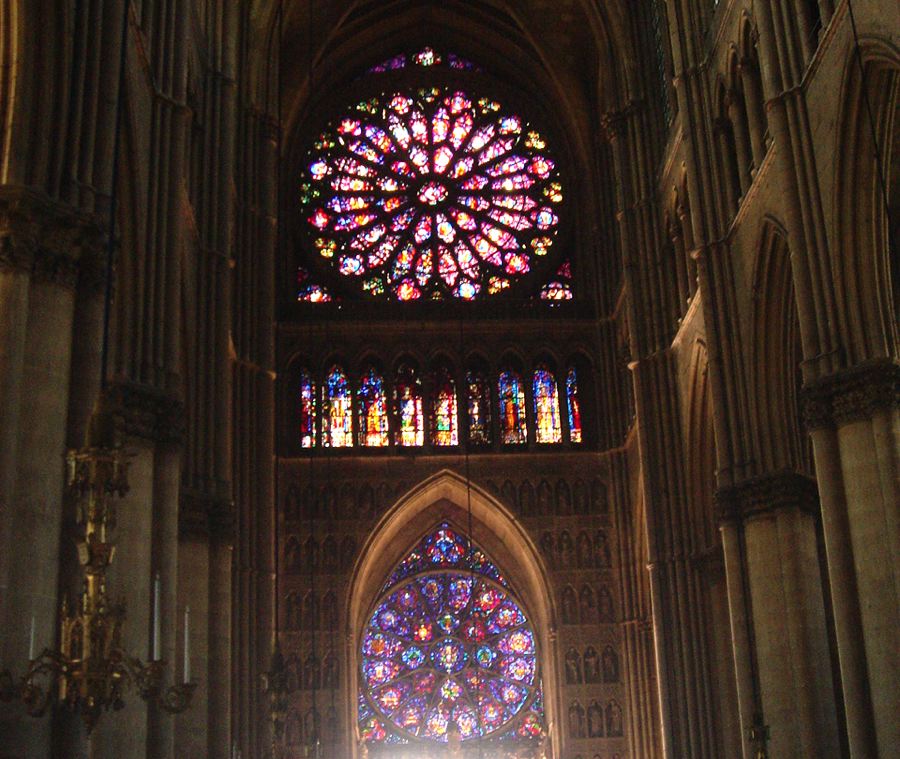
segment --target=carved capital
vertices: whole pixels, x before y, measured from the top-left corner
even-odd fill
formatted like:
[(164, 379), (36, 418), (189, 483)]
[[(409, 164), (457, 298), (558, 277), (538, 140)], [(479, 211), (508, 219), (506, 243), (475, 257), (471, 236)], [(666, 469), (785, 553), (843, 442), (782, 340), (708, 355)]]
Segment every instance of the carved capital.
[(185, 429), (184, 406), (179, 399), (157, 388), (132, 382), (122, 382), (111, 386), (107, 392), (120, 410), (121, 433), (125, 436), (136, 437), (157, 442), (170, 443), (179, 443), (183, 440)]
[(889, 359), (876, 359), (853, 367), (815, 381), (805, 386), (801, 394), (805, 427), (810, 431), (820, 429), (839, 427), (852, 422), (869, 420), (879, 411), (897, 409), (900, 405), (900, 366)]
[(232, 540), (234, 523), (233, 512), (233, 501), (222, 493), (228, 489), (226, 483), (214, 483), (212, 490), (182, 489), (179, 506), (179, 535), (183, 538), (193, 538), (205, 540), (211, 538), (228, 541)]
[(817, 514), (819, 510), (818, 492), (815, 482), (810, 478), (792, 471), (781, 471), (755, 477), (717, 491), (716, 498), (720, 521), (744, 521), (753, 517), (776, 513), (783, 510), (797, 509), (812, 514)]
[(83, 258), (98, 254), (103, 248), (105, 235), (102, 225), (97, 218), (50, 199), (46, 196), (28, 188), (17, 186), (0, 186), (0, 269), (13, 269), (30, 272), (38, 281), (50, 281), (72, 289), (77, 285), (79, 261)]
[(625, 135), (629, 119), (636, 113), (638, 106), (637, 101), (633, 101), (621, 109), (608, 111), (601, 116), (601, 126), (609, 142), (613, 142)]

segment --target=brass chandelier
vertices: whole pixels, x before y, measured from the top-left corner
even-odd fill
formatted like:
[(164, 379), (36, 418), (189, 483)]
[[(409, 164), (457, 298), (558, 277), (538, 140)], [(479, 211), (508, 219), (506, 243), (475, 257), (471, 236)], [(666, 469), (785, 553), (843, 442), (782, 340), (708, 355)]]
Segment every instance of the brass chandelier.
[(123, 709), (125, 692), (133, 688), (142, 699), (169, 713), (180, 713), (189, 707), (196, 684), (190, 682), (188, 631), (189, 610), (185, 610), (184, 682), (164, 688), (163, 676), (166, 663), (160, 656), (159, 579), (155, 584), (152, 658), (147, 664), (125, 652), (121, 642), (126, 613), (124, 601), (111, 602), (106, 591), (106, 571), (114, 559), (116, 547), (110, 535), (116, 524), (116, 500), (129, 492), (127, 455), (115, 441), (115, 419), (101, 404), (92, 415), (86, 447), (68, 452), (66, 482), (68, 500), (74, 507), (80, 534), (76, 540), (78, 557), (83, 573), (83, 589), (76, 605), (70, 609), (67, 599), (63, 600), (59, 622), (59, 649), (46, 648), (36, 657), (34, 646), (34, 622), (32, 618), (28, 669), (20, 679), (14, 678), (9, 670), (0, 671), (0, 701), (21, 700), (30, 716), (41, 717), (54, 699), (80, 715), (89, 734), (104, 711)]

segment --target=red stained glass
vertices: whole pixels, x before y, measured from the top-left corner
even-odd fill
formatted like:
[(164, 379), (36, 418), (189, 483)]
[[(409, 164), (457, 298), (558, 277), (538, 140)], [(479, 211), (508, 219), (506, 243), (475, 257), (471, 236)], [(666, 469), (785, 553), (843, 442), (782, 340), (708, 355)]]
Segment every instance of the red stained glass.
[[(313, 149), (302, 184), (301, 200), (315, 250), (344, 277), (360, 279), (364, 292), (401, 301), (445, 297), (470, 300), (499, 294), (534, 269), (534, 258), (546, 255), (554, 241), (559, 223), (558, 206), (563, 197), (556, 163), (546, 152), (546, 141), (518, 115), (507, 113), (499, 103), (450, 88), (435, 87), (398, 92), (359, 103), (328, 129)], [(404, 55), (388, 60), (374, 70), (385, 72), (408, 66), (438, 66), (451, 59), (427, 48), (411, 56)]]

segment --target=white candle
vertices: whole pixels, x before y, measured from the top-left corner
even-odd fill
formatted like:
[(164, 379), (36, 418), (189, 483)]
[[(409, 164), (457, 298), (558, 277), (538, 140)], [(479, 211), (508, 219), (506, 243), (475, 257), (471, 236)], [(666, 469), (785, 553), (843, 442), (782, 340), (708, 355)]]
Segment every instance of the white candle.
[(157, 572), (154, 579), (153, 618), (153, 634), (152, 657), (154, 661), (160, 660), (161, 630), (161, 614), (160, 610), (161, 602), (161, 583), (159, 571)]
[(36, 623), (34, 613), (31, 618), (30, 632), (29, 645), (29, 660), (32, 661), (35, 659), (35, 625)]
[(189, 637), (190, 615), (190, 607), (186, 605), (184, 615), (184, 683), (190, 683), (190, 658)]

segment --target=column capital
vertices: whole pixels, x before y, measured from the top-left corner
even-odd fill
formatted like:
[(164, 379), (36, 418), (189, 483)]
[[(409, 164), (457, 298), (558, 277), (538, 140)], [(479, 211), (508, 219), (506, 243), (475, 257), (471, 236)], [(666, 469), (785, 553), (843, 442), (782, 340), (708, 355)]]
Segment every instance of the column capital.
[(117, 421), (122, 435), (163, 443), (181, 443), (185, 433), (185, 423), (184, 404), (180, 399), (171, 394), (152, 386), (128, 381), (122, 381), (111, 385), (107, 391), (117, 409)]
[(889, 359), (875, 359), (810, 382), (802, 390), (801, 397), (805, 427), (810, 431), (827, 428), (833, 429), (852, 422), (870, 420), (877, 411), (897, 409), (900, 405), (900, 366)]
[(0, 187), (0, 269), (30, 272), (37, 280), (52, 282), (74, 289), (78, 283), (79, 263), (82, 258), (92, 260), (102, 253), (106, 237), (104, 229), (98, 218), (51, 199), (44, 194), (23, 186), (8, 185)]
[(601, 116), (601, 125), (606, 135), (608, 141), (612, 142), (624, 136), (624, 131), (630, 118), (633, 117), (639, 108), (639, 101), (632, 100), (622, 108), (608, 111)]
[(784, 470), (754, 477), (724, 488), (720, 488), (716, 493), (716, 501), (720, 522), (744, 521), (753, 517), (773, 514), (785, 510), (797, 509), (810, 514), (817, 514), (819, 509), (818, 489), (814, 480), (804, 475), (788, 470)]
[(227, 493), (227, 483), (210, 483), (210, 487), (199, 489), (182, 488), (179, 500), (179, 537), (205, 540), (212, 538), (228, 542), (232, 541), (234, 526), (234, 503)]

